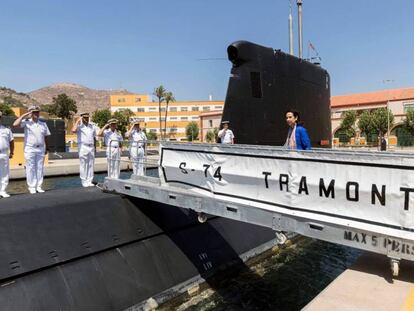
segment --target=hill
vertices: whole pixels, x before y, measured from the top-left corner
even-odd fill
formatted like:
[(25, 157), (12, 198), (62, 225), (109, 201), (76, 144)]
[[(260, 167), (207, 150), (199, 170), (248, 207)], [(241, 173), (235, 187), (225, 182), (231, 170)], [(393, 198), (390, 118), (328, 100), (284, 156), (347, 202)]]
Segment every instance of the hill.
[(78, 84), (68, 83), (58, 83), (28, 93), (29, 97), (30, 98), (41, 104), (51, 104), (53, 98), (60, 94), (64, 93), (76, 101), (78, 110), (78, 112), (85, 111), (92, 112), (98, 109), (110, 108), (110, 94), (129, 94), (130, 92), (123, 90), (112, 91), (104, 90), (96, 90)]
[(5, 103), (13, 107), (18, 107), (29, 106), (34, 104), (38, 104), (36, 100), (30, 97), (28, 94), (15, 91), (15, 90), (5, 87), (0, 87), (0, 103)]

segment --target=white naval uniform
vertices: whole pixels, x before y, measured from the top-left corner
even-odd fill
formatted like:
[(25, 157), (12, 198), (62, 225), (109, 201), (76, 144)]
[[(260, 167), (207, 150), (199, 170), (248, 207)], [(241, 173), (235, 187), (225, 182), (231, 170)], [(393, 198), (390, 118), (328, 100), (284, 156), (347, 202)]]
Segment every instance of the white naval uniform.
[(233, 130), (227, 129), (223, 137), (221, 136), (225, 129), (223, 129), (218, 132), (218, 136), (221, 137), (221, 143), (224, 144), (231, 144), (233, 139), (234, 139), (234, 135), (232, 131)]
[(93, 123), (89, 123), (86, 126), (82, 121), (77, 127), (76, 134), (77, 132), (77, 139), (78, 149), (80, 164), (80, 177), (83, 187), (86, 187), (94, 185), (92, 183), (94, 175), (95, 151), (95, 141), (97, 133), (99, 130), (97, 126)]
[(26, 119), (21, 122), (21, 127), (24, 128), (24, 155), (26, 163), (26, 177), (29, 190), (34, 191), (42, 186), (43, 180), (43, 173), (45, 153), (45, 137), (51, 135), (48, 127), (46, 123), (42, 121), (35, 122), (31, 119)]
[(144, 176), (144, 151), (145, 143), (147, 140), (146, 134), (141, 130), (132, 129), (129, 138), (130, 142), (129, 149), (131, 160), (132, 160), (133, 174), (140, 176)]
[(0, 124), (0, 194), (5, 192), (9, 182), (9, 156), (10, 142), (13, 141), (13, 135), (10, 129)]
[(110, 129), (107, 129), (103, 132), (104, 136), (104, 141), (107, 148), (107, 153), (106, 151), (107, 156), (108, 168), (108, 177), (113, 178), (119, 178), (120, 172), (120, 161), (121, 155), (120, 148), (120, 144), (123, 140), (122, 136), (116, 129), (114, 132)]

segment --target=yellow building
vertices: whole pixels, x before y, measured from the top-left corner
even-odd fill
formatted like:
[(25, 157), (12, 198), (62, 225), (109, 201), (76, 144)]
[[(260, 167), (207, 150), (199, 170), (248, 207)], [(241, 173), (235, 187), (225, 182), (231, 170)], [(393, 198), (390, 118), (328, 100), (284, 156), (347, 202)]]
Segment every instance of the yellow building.
[[(170, 140), (175, 140), (179, 141), (186, 140), (185, 128), (188, 123), (193, 121), (197, 122), (200, 128), (200, 114), (203, 112), (223, 110), (224, 105), (224, 101), (188, 101), (178, 102), (170, 102), (168, 108), (166, 128), (166, 138)], [(130, 109), (135, 115), (132, 119), (141, 123), (141, 127), (146, 128), (147, 132), (156, 133), (158, 137), (160, 133), (159, 129), (160, 125), (158, 101), (152, 101), (149, 95), (135, 94), (130, 94), (126, 95), (111, 95), (110, 99), (111, 109), (111, 113), (124, 109)], [(166, 103), (161, 103), (161, 113), (162, 131), (164, 131), (165, 123), (165, 117)]]

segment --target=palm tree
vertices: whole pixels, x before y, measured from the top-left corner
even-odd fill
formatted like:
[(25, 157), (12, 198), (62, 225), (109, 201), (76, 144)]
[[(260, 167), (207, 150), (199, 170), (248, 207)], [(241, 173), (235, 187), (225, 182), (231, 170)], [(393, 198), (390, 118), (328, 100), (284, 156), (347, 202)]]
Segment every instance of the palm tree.
[(165, 123), (164, 132), (166, 133), (167, 122), (168, 110), (169, 102), (175, 102), (175, 97), (174, 97), (172, 92), (166, 92), (164, 97), (166, 104), (165, 118), (164, 125)]
[(160, 139), (162, 139), (162, 133), (161, 128), (162, 130), (161, 112), (161, 104), (165, 99), (166, 92), (165, 88), (161, 85), (159, 87), (155, 88), (153, 95), (157, 97), (158, 98), (159, 108), (159, 123)]

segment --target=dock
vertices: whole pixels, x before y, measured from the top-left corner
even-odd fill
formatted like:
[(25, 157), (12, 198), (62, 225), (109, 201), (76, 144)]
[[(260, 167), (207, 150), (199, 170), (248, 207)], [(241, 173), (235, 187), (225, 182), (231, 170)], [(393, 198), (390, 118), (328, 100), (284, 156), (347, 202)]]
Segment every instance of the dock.
[(362, 254), (355, 264), (341, 274), (304, 308), (301, 310), (308, 311), (352, 311), (356, 310), (377, 311), (410, 311), (414, 310), (414, 263), (409, 261), (402, 261), (400, 267), (400, 277), (392, 277), (389, 266), (389, 262), (385, 256), (367, 252)]
[[(66, 176), (79, 174), (79, 158), (70, 158), (68, 159), (55, 159), (49, 160), (48, 164), (44, 166), (44, 176), (49, 177)], [(25, 166), (19, 166), (17, 167), (10, 167), (10, 180), (17, 180), (26, 178), (25, 173)], [(95, 158), (95, 166), (94, 173), (100, 173), (107, 172), (107, 161), (106, 157)], [(158, 155), (152, 155), (148, 157), (148, 162), (149, 162), (146, 166), (147, 169), (150, 169), (158, 167), (156, 163), (158, 159)], [(121, 157), (121, 171), (132, 169), (131, 163), (127, 157)]]

